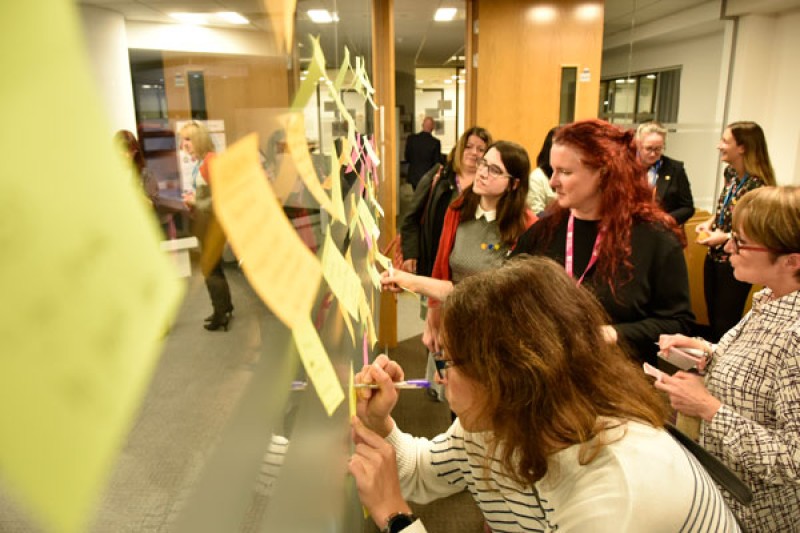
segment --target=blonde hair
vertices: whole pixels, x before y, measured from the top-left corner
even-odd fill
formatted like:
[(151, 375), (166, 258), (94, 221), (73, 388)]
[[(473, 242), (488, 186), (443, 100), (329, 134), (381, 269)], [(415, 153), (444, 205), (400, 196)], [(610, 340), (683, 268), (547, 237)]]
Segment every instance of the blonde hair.
[(654, 133), (661, 135), (665, 142), (668, 130), (659, 123), (654, 121), (649, 122), (645, 122), (638, 126), (635, 137), (638, 141), (642, 139), (649, 134)]
[[(747, 193), (738, 201), (733, 213), (733, 226), (736, 230), (744, 232), (749, 238), (770, 249), (774, 258), (781, 254), (794, 253), (800, 253), (800, 186), (784, 186), (782, 187), (761, 187)], [(796, 271), (795, 276), (800, 281), (800, 271)]]
[(179, 136), (190, 140), (198, 160), (202, 160), (209, 152), (213, 152), (215, 148), (211, 139), (208, 129), (200, 123), (192, 121), (182, 127), (179, 132)]

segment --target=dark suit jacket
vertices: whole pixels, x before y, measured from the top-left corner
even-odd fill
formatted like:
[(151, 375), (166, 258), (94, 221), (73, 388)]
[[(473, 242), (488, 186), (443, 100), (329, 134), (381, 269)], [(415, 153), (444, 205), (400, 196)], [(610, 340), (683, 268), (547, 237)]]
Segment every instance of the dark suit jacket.
[(656, 197), (664, 210), (674, 218), (679, 225), (683, 225), (694, 213), (693, 198), (689, 181), (682, 162), (662, 155), (661, 159), (662, 163), (659, 169), (656, 184)]
[(407, 140), (405, 150), (405, 159), (409, 164), (407, 180), (415, 189), (422, 176), (436, 164), (440, 162), (441, 152), (441, 142), (429, 133), (422, 131), (418, 133), (410, 135)]

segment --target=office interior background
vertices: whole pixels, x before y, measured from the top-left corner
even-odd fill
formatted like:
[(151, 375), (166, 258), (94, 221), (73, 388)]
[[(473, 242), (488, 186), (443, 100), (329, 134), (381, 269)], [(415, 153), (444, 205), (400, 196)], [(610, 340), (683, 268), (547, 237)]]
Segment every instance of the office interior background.
[[(423, 117), (434, 116), (443, 152), (449, 152), (464, 129), (476, 123), (490, 129), (495, 137), (520, 141), (534, 158), (547, 131), (554, 125), (596, 116), (625, 126), (658, 119), (670, 129), (665, 154), (685, 162), (697, 208), (712, 211), (722, 183), (722, 167), (715, 147), (727, 122), (752, 119), (763, 126), (779, 184), (800, 184), (800, 108), (796, 94), (800, 79), (795, 55), (800, 48), (800, 0), (628, 0), (547, 2), (531, 0), (299, 0), (287, 14), (289, 2), (248, 0), (185, 1), (161, 0), (93, 0), (74, 3), (86, 52), (110, 137), (120, 128), (138, 133), (150, 167), (158, 177), (161, 189), (178, 197), (188, 178), (176, 136), (180, 124), (190, 120), (207, 121), (220, 150), (254, 131), (262, 133), (259, 146), (267, 165), (282, 152), (285, 139), (275, 136), (271, 124), (286, 111), (308, 75), (314, 37), (318, 37), (329, 77), (334, 79), (348, 52), (351, 65), (359, 57), (376, 90), (377, 111), (358, 91), (343, 89), (340, 96), (362, 134), (374, 136), (381, 155), (382, 244), (394, 237), (400, 213), (404, 138), (420, 129)], [(115, 464), (111, 483), (88, 520), (90, 531), (209, 531), (218, 505), (201, 498), (225, 493), (224, 484), (214, 484), (225, 455), (212, 450), (228, 446), (232, 430), (227, 417), (256, 401), (247, 386), (258, 383), (257, 358), (279, 365), (290, 337), (265, 318), (233, 325), (247, 336), (206, 338), (198, 323), (203, 291), (194, 276), (183, 304), (197, 310), (197, 331), (186, 332), (176, 325), (165, 337), (161, 366), (192, 350), (250, 354), (212, 367), (227, 381), (209, 386), (226, 400), (202, 407), (225, 412), (204, 426), (190, 437), (202, 444), (188, 452), (163, 443), (163, 452), (184, 456), (180, 465), (164, 477), (152, 473), (152, 494), (130, 505), (125, 487), (140, 467), (130, 454)], [(238, 488), (221, 498), (234, 509), (228, 523), (248, 523), (240, 530), (265, 531), (290, 523), (301, 507), (291, 498), (318, 497), (327, 504), (308, 520), (322, 531), (355, 531), (362, 524), (356, 497), (341, 484), (320, 482), (308, 465), (290, 464), (289, 476), (300, 480), (255, 511), (246, 509), (252, 495)], [(313, 465), (342, 463), (338, 448), (346, 412), (327, 422), (319, 406), (295, 405), (276, 393), (257, 400), (280, 402), (270, 415), (283, 422), (259, 428), (272, 436), (287, 419), (298, 419), (292, 442), (318, 456)], [(303, 110), (307, 142), (322, 176), (335, 139), (346, 134), (346, 127), (331, 95), (319, 86)], [(283, 199), (287, 214), (314, 252), (320, 247), (326, 216), (303, 191)], [(0, 486), (0, 530), (39, 531), (36, 520)], [(397, 309), (384, 299), (380, 308), (380, 345), (394, 346), (397, 342)], [(235, 291), (241, 315), (259, 308), (258, 299), (247, 288)], [(175, 422), (188, 415), (176, 407), (152, 432), (180, 432)], [(142, 409), (132, 426), (141, 428), (158, 415), (153, 407)], [(170, 387), (185, 386), (198, 396), (210, 393), (194, 383), (175, 381)], [(250, 455), (261, 457), (274, 442), (264, 438)], [(438, 8), (452, 9), (449, 20), (436, 20)], [(217, 12), (239, 13), (242, 18), (215, 19)], [(257, 463), (254, 476), (268, 477)], [(191, 508), (197, 519), (181, 518)], [(332, 487), (343, 490), (331, 500)]]

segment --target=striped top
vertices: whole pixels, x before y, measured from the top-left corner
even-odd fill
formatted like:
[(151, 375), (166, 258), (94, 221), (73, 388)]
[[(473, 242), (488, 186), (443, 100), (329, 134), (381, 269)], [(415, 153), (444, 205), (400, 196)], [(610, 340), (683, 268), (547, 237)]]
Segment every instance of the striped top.
[(412, 501), (424, 503), (468, 489), (478, 504), (493, 532), (649, 532), (737, 532), (739, 528), (714, 484), (693, 456), (664, 431), (639, 423), (631, 422), (606, 432), (607, 440), (618, 439), (604, 447), (593, 461), (581, 466), (578, 460), (579, 446), (573, 446), (553, 455), (547, 475), (533, 486), (520, 486), (504, 474), (501, 464), (494, 459), (486, 459), (489, 433), (467, 433), (457, 419), (447, 432), (431, 440), (412, 437), (395, 427), (387, 439), (396, 449), (399, 475), (404, 496)]

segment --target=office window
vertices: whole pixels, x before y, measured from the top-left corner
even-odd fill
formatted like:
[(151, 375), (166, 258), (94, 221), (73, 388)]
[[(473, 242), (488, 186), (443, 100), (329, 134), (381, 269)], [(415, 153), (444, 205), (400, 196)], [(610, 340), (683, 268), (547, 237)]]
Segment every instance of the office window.
[(656, 72), (640, 73), (626, 77), (620, 76), (601, 80), (600, 88), (599, 117), (613, 123), (634, 124), (654, 120), (664, 123), (677, 123), (680, 92), (680, 67)]

